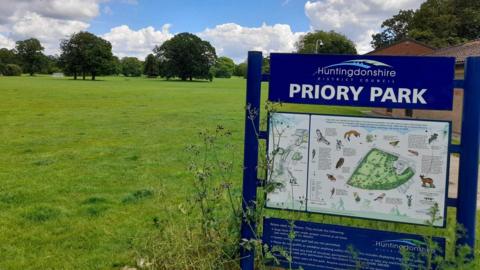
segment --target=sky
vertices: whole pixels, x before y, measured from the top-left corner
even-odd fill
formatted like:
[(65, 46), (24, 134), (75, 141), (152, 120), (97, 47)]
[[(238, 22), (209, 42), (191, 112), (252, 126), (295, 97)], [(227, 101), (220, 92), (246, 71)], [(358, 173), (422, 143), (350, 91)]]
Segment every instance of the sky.
[(98, 35), (111, 42), (114, 54), (120, 57), (133, 56), (142, 59), (151, 52), (155, 45), (160, 45), (178, 33), (187, 32), (193, 33), (210, 42), (215, 48), (218, 56), (227, 56), (234, 59), (237, 63), (245, 60), (248, 50), (259, 50), (265, 53), (276, 52), (291, 52), (295, 50), (295, 42), (304, 34), (311, 31), (320, 30), (328, 31), (333, 30), (344, 34), (354, 42), (359, 53), (365, 53), (372, 50), (370, 43), (372, 34), (379, 31), (381, 23), (402, 9), (417, 9), (424, 0), (240, 0), (61, 0), (0, 0), (0, 47), (13, 48), (16, 41), (33, 37), (40, 40), (47, 54), (59, 54), (59, 41), (78, 31), (89, 31)]

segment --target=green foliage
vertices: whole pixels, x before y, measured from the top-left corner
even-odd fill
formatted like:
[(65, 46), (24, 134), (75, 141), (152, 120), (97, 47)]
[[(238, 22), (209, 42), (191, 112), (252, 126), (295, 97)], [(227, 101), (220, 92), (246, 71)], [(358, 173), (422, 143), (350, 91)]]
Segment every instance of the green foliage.
[(125, 57), (121, 59), (122, 74), (127, 77), (138, 77), (142, 75), (143, 67), (143, 63), (135, 57)]
[(16, 42), (16, 51), (21, 63), (23, 71), (29, 73), (32, 77), (36, 73), (40, 71), (42, 67), (44, 57), (43, 53), (42, 53), (44, 49), (41, 45), (40, 40), (33, 38), (25, 40)]
[(242, 77), (246, 78), (247, 72), (247, 66), (246, 61), (235, 66), (234, 72), (234, 76)]
[(122, 199), (122, 203), (135, 203), (145, 199), (148, 198), (152, 197), (154, 195), (154, 191), (150, 189), (142, 189), (133, 192), (129, 194)]
[(429, 45), (438, 48), (454, 45), (478, 38), (480, 37), (480, 2), (475, 0), (428, 0), (423, 3), (419, 9), (415, 11), (409, 10), (402, 10), (397, 14), (382, 23), (382, 32), (372, 35), (372, 47), (377, 48), (384, 47), (401, 40), (405, 38), (411, 38)]
[(32, 222), (43, 222), (57, 218), (60, 214), (61, 212), (57, 209), (45, 206), (38, 206), (40, 207), (35, 207), (29, 210), (24, 214), (24, 218)]
[(20, 76), (22, 75), (22, 71), (21, 67), (15, 64), (7, 64), (2, 67), (1, 65), (0, 68), (0, 73), (4, 75), (5, 76)]
[(11, 50), (4, 48), (0, 48), (0, 63), (7, 64), (15, 64), (19, 65), (21, 64), (15, 51), (16, 50), (11, 49)]
[(297, 52), (300, 53), (309, 53), (332, 54), (357, 54), (357, 52), (354, 43), (345, 36), (341, 34), (334, 31), (327, 32), (325, 31), (317, 31), (308, 33), (302, 36), (296, 44)]
[(97, 75), (107, 74), (111, 74), (112, 57), (113, 57), (111, 43), (89, 32), (80, 32), (74, 34), (68, 39), (62, 40), (60, 45), (61, 51), (60, 62), (66, 74), (73, 74), (75, 80), (77, 79), (77, 75), (81, 74), (84, 80), (87, 74), (91, 75), (92, 80), (95, 80)]
[(235, 64), (233, 60), (227, 57), (219, 57), (216, 62), (214, 67), (212, 69), (213, 73), (216, 78), (229, 78), (233, 75), (235, 68)]
[(171, 39), (165, 42), (160, 46), (155, 47), (154, 52), (161, 63), (162, 68), (160, 76), (168, 78), (178, 77), (184, 81), (188, 79), (193, 81), (193, 78), (204, 79), (212, 79), (210, 70), (214, 65), (217, 58), (215, 50), (209, 42), (202, 40), (195, 35), (188, 33), (179, 33)]
[(144, 67), (143, 74), (150, 78), (155, 78), (159, 76), (159, 69), (160, 65), (158, 60), (157, 59), (153, 54), (149, 54), (146, 58), (144, 63)]

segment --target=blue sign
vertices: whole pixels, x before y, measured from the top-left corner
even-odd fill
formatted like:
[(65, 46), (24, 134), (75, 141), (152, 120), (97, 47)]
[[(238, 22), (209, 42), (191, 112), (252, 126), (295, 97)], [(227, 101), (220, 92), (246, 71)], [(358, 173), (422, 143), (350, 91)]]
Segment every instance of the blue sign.
[[(419, 269), (419, 265), (426, 266), (425, 257), (428, 249), (423, 238), (417, 235), (372, 230), (300, 221), (293, 221), (294, 238), (292, 242), (289, 237), (292, 231), (291, 221), (275, 218), (264, 218), (263, 241), (274, 251), (280, 248), (292, 256), (294, 269), (301, 267), (305, 270), (348, 269), (356, 269), (356, 265), (360, 264), (362, 269), (389, 270), (402, 270), (403, 258), (400, 252), (401, 247), (407, 250), (411, 256), (408, 262), (409, 269)], [(288, 267), (288, 261), (277, 252), (273, 252), (283, 267)], [(445, 250), (445, 238), (433, 238), (439, 247)], [(436, 254), (444, 257), (444, 253)]]
[(454, 73), (455, 59), (451, 57), (404, 57), (380, 56), (288, 54), (272, 53), (270, 63), (270, 69), (269, 100), (275, 102), (334, 105), (422, 109), (451, 110), (453, 103)]

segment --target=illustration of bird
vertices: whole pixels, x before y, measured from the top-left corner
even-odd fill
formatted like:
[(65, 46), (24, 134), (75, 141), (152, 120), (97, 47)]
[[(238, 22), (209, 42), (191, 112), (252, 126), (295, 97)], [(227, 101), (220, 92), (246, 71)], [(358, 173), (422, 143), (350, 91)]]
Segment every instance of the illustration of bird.
[(387, 194), (383, 193), (381, 194), (377, 197), (373, 200), (375, 201), (382, 201), (386, 195)]
[(393, 146), (394, 147), (395, 147), (401, 142), (399, 141), (393, 141), (388, 143)]
[(336, 181), (336, 177), (334, 175), (328, 174), (327, 175), (328, 179), (331, 181)]
[(428, 141), (429, 145), (430, 144), (438, 139), (438, 135), (437, 133), (433, 133), (435, 134), (431, 135)]
[(337, 161), (336, 165), (336, 169), (338, 169), (342, 167), (344, 163), (345, 159), (342, 157)]
[(419, 152), (417, 151), (412, 150), (408, 150), (408, 152), (412, 154), (412, 155), (419, 156)]
[(327, 145), (330, 145), (330, 143), (323, 135), (319, 129), (316, 129), (317, 138), (317, 142), (319, 142), (323, 143)]
[(358, 202), (356, 203), (360, 202), (361, 199), (357, 192), (354, 192), (353, 194), (356, 202)]
[(316, 150), (314, 148), (312, 151), (312, 159), (314, 159), (316, 154)]
[(355, 130), (351, 130), (349, 131), (344, 134), (344, 138), (348, 140), (349, 142), (352, 135), (353, 136), (357, 138), (360, 137), (361, 134), (357, 131)]
[(329, 198), (332, 198), (335, 193), (335, 188), (332, 188), (331, 191), (331, 197)]

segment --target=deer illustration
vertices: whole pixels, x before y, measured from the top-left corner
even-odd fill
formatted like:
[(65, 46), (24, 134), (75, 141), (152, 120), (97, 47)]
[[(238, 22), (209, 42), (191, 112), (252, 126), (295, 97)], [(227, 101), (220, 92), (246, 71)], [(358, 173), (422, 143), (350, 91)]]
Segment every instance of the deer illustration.
[(434, 181), (432, 178), (428, 178), (423, 175), (420, 175), (420, 176), (422, 183), (422, 187), (424, 187), (435, 188)]

